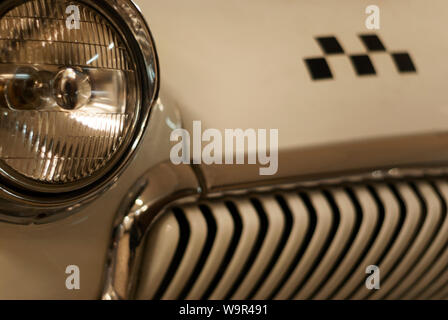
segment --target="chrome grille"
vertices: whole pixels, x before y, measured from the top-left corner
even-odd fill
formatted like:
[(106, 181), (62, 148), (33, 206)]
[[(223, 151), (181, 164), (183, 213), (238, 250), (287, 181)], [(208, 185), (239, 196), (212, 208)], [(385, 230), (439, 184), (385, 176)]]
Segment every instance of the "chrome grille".
[[(147, 299), (448, 299), (448, 222), (447, 213), (448, 183), (443, 179), (416, 179), (414, 180), (344, 184), (338, 185), (225, 198), (174, 208), (162, 216), (150, 230), (142, 270), (138, 298)], [(365, 285), (366, 269), (370, 264), (379, 266), (381, 274), (381, 290), (368, 290)]]

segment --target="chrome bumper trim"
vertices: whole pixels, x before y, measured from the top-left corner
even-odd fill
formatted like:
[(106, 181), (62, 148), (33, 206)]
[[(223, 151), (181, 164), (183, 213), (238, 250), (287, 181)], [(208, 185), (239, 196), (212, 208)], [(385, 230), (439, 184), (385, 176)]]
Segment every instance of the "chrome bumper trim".
[(102, 299), (107, 300), (128, 299), (132, 298), (135, 290), (144, 243), (145, 235), (158, 216), (172, 203), (182, 201), (195, 201), (201, 193), (201, 188), (191, 166), (184, 165), (176, 166), (168, 162), (164, 162), (149, 170), (134, 186), (123, 201), (117, 217), (117, 221), (114, 229), (112, 243), (109, 249), (105, 275), (105, 284)]

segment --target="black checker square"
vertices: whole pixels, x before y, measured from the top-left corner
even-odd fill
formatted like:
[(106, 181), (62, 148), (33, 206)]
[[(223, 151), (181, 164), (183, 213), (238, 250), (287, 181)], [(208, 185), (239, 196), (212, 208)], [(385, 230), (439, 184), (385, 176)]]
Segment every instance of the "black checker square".
[(344, 50), (338, 41), (334, 36), (329, 36), (331, 37), (320, 37), (316, 38), (316, 39), (321, 47), (325, 54), (343, 54)]
[(417, 69), (411, 56), (407, 51), (400, 51), (392, 52), (386, 48), (379, 36), (373, 33), (363, 33), (358, 35), (366, 50), (366, 53), (359, 53), (354, 54), (346, 53), (337, 38), (331, 35), (315, 37), (323, 52), (324, 56), (304, 59), (306, 65), (313, 80), (330, 79), (334, 79), (329, 63), (334, 55), (342, 55), (350, 59), (357, 76), (372, 76), (377, 75), (376, 69), (371, 58), (377, 54), (385, 54), (390, 55), (399, 73), (406, 74), (412, 73), (417, 74)]
[(326, 79), (332, 79), (333, 77), (332, 73), (328, 64), (325, 58), (311, 58), (309, 59), (305, 59), (305, 61), (312, 78), (315, 80)]
[(375, 52), (382, 51), (386, 51), (386, 49), (384, 45), (380, 39), (377, 35), (371, 34), (373, 35), (360, 35), (361, 39), (368, 51)]
[(351, 55), (350, 58), (357, 74), (357, 75), (361, 76), (372, 75), (376, 75), (376, 71), (369, 56), (367, 55)]
[(400, 73), (413, 73), (417, 72), (416, 68), (412, 60), (411, 56), (407, 53), (392, 53), (392, 57), (397, 67), (397, 68)]

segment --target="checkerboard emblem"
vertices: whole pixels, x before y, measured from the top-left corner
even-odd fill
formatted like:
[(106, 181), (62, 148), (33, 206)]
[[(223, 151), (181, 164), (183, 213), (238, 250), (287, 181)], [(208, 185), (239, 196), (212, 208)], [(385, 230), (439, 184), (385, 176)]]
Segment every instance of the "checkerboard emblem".
[[(364, 34), (359, 36), (367, 51), (365, 54), (347, 54), (354, 68), (354, 70), (358, 76), (362, 76), (377, 75), (376, 70), (372, 61), (369, 55), (381, 52), (388, 52), (393, 60), (399, 73), (416, 73), (417, 71), (413, 61), (409, 53), (405, 52), (389, 52), (384, 45), (378, 36), (374, 34)], [(337, 55), (346, 54), (343, 48), (335, 36), (329, 36), (327, 37), (317, 37), (316, 39), (324, 54), (324, 56), (304, 59), (307, 67), (313, 80), (330, 79), (334, 79), (333, 74), (327, 60), (331, 55)]]

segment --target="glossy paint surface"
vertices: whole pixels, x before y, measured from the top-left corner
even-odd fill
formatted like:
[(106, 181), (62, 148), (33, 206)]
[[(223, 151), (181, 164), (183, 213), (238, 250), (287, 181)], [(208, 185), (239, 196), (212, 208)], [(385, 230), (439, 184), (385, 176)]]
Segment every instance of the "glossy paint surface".
[[(146, 18), (155, 38), (161, 63), (162, 91), (178, 102), (185, 126), (190, 129), (193, 120), (201, 120), (205, 128), (278, 128), (280, 135), (280, 159), (279, 176), (287, 176), (323, 172), (329, 167), (336, 171), (356, 166), (368, 168), (406, 162), (447, 161), (448, 154), (443, 147), (447, 142), (448, 114), (448, 98), (446, 90), (448, 40), (444, 26), (447, 17), (448, 5), (446, 1), (400, 0), (390, 1), (381, 5), (382, 28), (377, 33), (390, 51), (408, 51), (416, 63), (417, 74), (399, 74), (389, 53), (375, 53), (370, 56), (377, 69), (377, 76), (358, 77), (347, 55), (328, 57), (334, 76), (332, 80), (312, 81), (303, 59), (324, 55), (314, 37), (331, 35), (337, 37), (348, 54), (363, 54), (367, 52), (357, 35), (372, 32), (365, 29), (365, 8), (371, 1), (346, 0), (342, 1), (237, 0), (215, 1), (205, 0), (136, 0)], [(110, 241), (113, 221), (121, 200), (131, 186), (146, 170), (167, 158), (169, 154), (169, 140), (166, 133), (175, 128), (180, 117), (170, 110), (155, 109), (145, 138), (136, 158), (111, 190), (73, 217), (48, 226), (20, 226), (0, 224), (0, 299), (31, 298), (54, 299), (95, 299), (100, 296), (106, 253)], [(207, 183), (212, 187), (259, 180), (258, 168), (235, 168), (230, 171), (222, 171), (222, 167), (203, 167)], [(74, 264), (81, 268), (81, 291), (68, 291), (65, 286), (65, 267)]]

